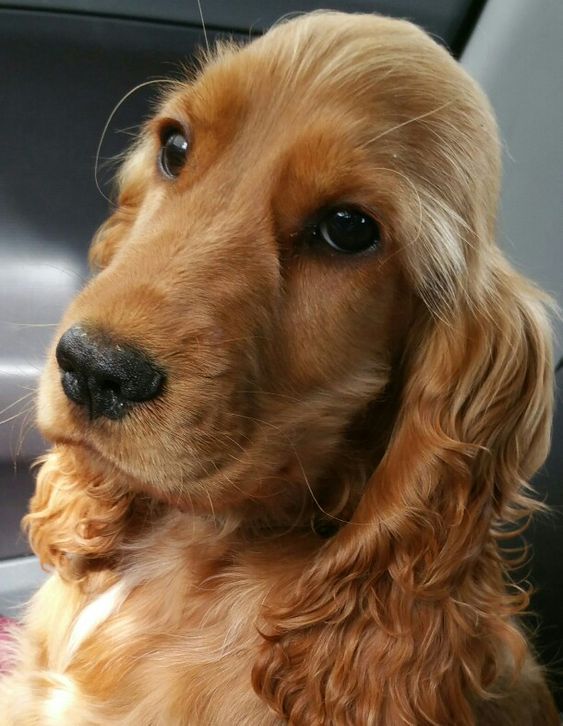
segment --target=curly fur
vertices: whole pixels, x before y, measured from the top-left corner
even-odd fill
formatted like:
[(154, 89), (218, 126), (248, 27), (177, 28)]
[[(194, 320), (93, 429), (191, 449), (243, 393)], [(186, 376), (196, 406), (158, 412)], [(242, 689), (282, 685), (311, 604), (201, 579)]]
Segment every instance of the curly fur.
[[(494, 242), (500, 168), (497, 128), (484, 95), (446, 52), (410, 23), (374, 17), (315, 12), (281, 24), (244, 49), (225, 44), (207, 58), (200, 73), (167, 93), (122, 168), (118, 209), (98, 232), (90, 255), (97, 274), (65, 314), (60, 332), (79, 322), (146, 350), (168, 372), (165, 392), (119, 421), (91, 421), (63, 395), (51, 353), (39, 393), (39, 425), (56, 446), (43, 462), (26, 524), (34, 552), (55, 573), (32, 601), (19, 639), (17, 664), (0, 689), (0, 701), (9, 724), (217, 725), (368, 726), (549, 726), (559, 723), (550, 694), (516, 616), (527, 606), (527, 592), (511, 583), (501, 541), (538, 507), (527, 485), (548, 451), (552, 400), (552, 360), (547, 297), (510, 266)], [(302, 237), (307, 218), (318, 209), (345, 201), (374, 212), (384, 233), (380, 252), (344, 258), (308, 248)], [(172, 185), (158, 176), (159, 131), (171, 120), (190, 127), (191, 149), (185, 171)]]

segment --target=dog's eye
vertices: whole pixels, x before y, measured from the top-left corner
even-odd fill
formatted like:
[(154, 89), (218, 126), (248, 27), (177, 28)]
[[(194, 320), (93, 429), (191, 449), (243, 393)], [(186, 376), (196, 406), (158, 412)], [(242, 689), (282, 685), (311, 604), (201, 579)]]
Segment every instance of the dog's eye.
[(323, 214), (315, 226), (314, 235), (316, 239), (326, 243), (339, 252), (351, 254), (363, 252), (377, 247), (381, 240), (381, 234), (378, 222), (371, 216), (358, 208), (349, 206), (331, 208)]
[(175, 126), (171, 126), (164, 129), (161, 135), (161, 148), (159, 154), (159, 165), (162, 172), (166, 177), (173, 179), (179, 175), (186, 162), (189, 146), (188, 140), (184, 132)]

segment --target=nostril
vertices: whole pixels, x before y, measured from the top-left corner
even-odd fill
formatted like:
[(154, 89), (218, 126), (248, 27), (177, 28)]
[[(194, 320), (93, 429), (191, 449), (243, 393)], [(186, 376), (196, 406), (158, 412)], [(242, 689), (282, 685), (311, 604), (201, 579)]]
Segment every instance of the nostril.
[(121, 395), (122, 384), (114, 379), (106, 378), (99, 378), (96, 383), (101, 392), (111, 392), (117, 395)]
[(87, 403), (89, 398), (88, 390), (86, 382), (82, 376), (70, 370), (64, 371), (64, 368), (61, 380), (62, 387), (68, 398), (79, 405)]
[(137, 365), (136, 369), (132, 373), (131, 377), (124, 381), (121, 387), (121, 395), (127, 399), (134, 402), (138, 402), (150, 400), (158, 396), (162, 389), (164, 382), (164, 375), (159, 371), (147, 365), (143, 362), (142, 366)]
[(65, 354), (61, 352), (58, 345), (56, 355), (57, 362), (62, 371), (69, 372), (74, 371), (74, 364)]

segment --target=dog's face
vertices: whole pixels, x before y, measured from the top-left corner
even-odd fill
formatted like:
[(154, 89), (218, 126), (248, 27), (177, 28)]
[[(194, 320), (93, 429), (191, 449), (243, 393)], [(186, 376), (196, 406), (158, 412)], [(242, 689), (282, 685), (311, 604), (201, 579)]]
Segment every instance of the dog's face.
[[(194, 81), (177, 84), (147, 125), (123, 169), (119, 207), (94, 242), (92, 258), (99, 271), (65, 314), (41, 383), (38, 423), (46, 436), (55, 442), (83, 447), (103, 466), (114, 466), (136, 485), (175, 502), (219, 509), (295, 482), (314, 484), (356, 416), (381, 394), (401, 357), (424, 308), (449, 306), (475, 253), (471, 240), (493, 224), (497, 173), (493, 123), (474, 86), (443, 50), (410, 24), (375, 18), (322, 14), (283, 24), (244, 49), (223, 48)], [(480, 223), (472, 218), (478, 206)]]
[[(201, 576), (225, 574), (217, 588), (196, 588), (214, 609), (221, 599), (246, 623), (247, 605), (267, 588), (259, 621), (264, 640), (253, 655), (253, 689), (287, 723), (366, 723), (374, 713), (385, 723), (474, 723), (471, 701), (493, 693), (508, 664), (523, 662), (523, 639), (512, 618), (524, 606), (521, 594), (505, 594), (506, 569), (496, 540), (507, 535), (504, 525), (535, 509), (524, 485), (545, 458), (550, 434), (552, 361), (544, 295), (510, 267), (494, 243), (500, 144), (486, 98), (446, 52), (408, 22), (323, 12), (282, 24), (242, 50), (223, 48), (194, 81), (177, 84), (143, 132), (121, 173), (119, 207), (95, 237), (91, 255), (97, 274), (69, 308), (61, 324), (40, 386), (39, 421), (44, 434), (59, 445), (43, 465), (25, 525), (39, 560), (70, 580), (128, 565), (129, 542), (144, 530), (154, 533), (155, 556), (132, 564), (149, 579), (174, 531), (158, 521), (168, 504), (208, 514), (209, 537), (193, 532), (176, 552), (194, 544), (193, 562), (218, 558)], [(273, 550), (280, 553), (281, 583), (266, 578)], [(317, 528), (328, 514), (338, 516), (338, 531)], [(170, 606), (184, 617), (184, 587)], [(175, 567), (192, 570), (182, 554)]]

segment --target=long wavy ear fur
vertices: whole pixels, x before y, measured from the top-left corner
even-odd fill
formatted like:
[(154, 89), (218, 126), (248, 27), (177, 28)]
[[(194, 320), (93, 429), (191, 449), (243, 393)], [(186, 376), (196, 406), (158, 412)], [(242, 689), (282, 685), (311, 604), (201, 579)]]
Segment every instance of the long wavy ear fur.
[(550, 334), (541, 293), (509, 267), (496, 248), (488, 247), (479, 301), (458, 304), (438, 318), (428, 313), (408, 346), (405, 384), (389, 447), (366, 488), (353, 520), (323, 547), (311, 568), (303, 574), (288, 602), (266, 611), (265, 641), (253, 672), (254, 688), (291, 724), (473, 724), (470, 701), (493, 694), (498, 673), (518, 670), (526, 651), (525, 641), (511, 617), (527, 604), (526, 593), (515, 587), (511, 593), (505, 585), (506, 567), (499, 544), (506, 532), (505, 523), (519, 520), (538, 506), (528, 495), (527, 481), (544, 460), (548, 449), (552, 399), (552, 375)]

